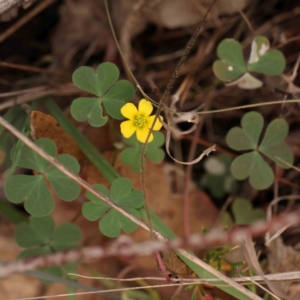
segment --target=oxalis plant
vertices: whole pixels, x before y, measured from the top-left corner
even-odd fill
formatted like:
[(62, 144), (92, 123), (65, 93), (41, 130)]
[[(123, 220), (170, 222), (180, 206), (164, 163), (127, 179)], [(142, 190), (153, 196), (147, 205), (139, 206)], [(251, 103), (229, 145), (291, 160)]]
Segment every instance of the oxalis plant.
[(253, 41), (251, 47), (251, 51), (249, 59), (247, 63), (245, 63), (241, 44), (237, 41), (233, 39), (225, 39), (218, 45), (217, 52), (219, 59), (213, 63), (213, 70), (216, 76), (221, 80), (232, 85), (236, 85), (240, 88), (247, 89), (254, 89), (262, 86), (263, 82), (254, 76), (255, 73), (267, 75), (271, 76), (280, 75), (283, 71), (285, 67), (285, 58), (281, 51), (274, 49), (270, 49), (270, 42), (265, 36), (256, 36)]
[[(55, 228), (55, 224), (53, 220), (50, 216), (42, 217), (38, 218), (31, 216), (28, 224), (27, 222), (23, 222), (17, 225), (15, 232), (15, 239), (19, 246), (26, 249), (20, 252), (17, 258), (26, 258), (39, 255), (55, 253), (56, 251), (60, 251), (72, 249), (78, 247), (78, 243), (81, 239), (82, 235), (81, 230), (75, 225), (71, 223), (65, 223)], [(62, 276), (66, 273), (77, 269), (74, 265), (75, 264), (62, 267), (52, 267), (43, 269), (43, 272), (56, 276)], [(51, 283), (51, 281), (42, 281), (45, 283)]]
[(267, 189), (274, 181), (274, 173), (271, 167), (266, 161), (263, 156), (271, 160), (281, 167), (287, 169), (293, 164), (293, 153), (289, 146), (284, 141), (284, 140), (288, 134), (289, 128), (288, 124), (284, 119), (280, 118), (273, 120), (268, 126), (261, 142), (259, 142), (262, 133), (264, 122), (262, 115), (257, 112), (249, 112), (243, 116), (241, 123), (241, 127), (235, 127), (230, 130), (226, 137), (226, 141), (229, 147), (237, 151), (248, 151), (245, 153), (240, 155), (233, 160), (230, 167), (233, 176), (239, 180), (243, 180), (249, 177), (249, 181), (252, 187), (258, 190)]
[[(142, 170), (142, 155), (156, 164), (164, 159), (164, 152), (161, 148), (166, 140), (160, 131), (164, 120), (160, 113), (154, 114), (151, 102), (142, 98), (137, 106), (131, 102), (135, 96), (134, 86), (128, 80), (119, 80), (119, 70), (113, 63), (102, 63), (95, 70), (89, 67), (81, 67), (73, 73), (73, 83), (84, 91), (90, 93), (94, 97), (81, 97), (73, 101), (70, 114), (78, 121), (88, 121), (91, 126), (98, 127), (103, 126), (111, 119), (121, 120), (120, 131), (122, 138), (121, 161), (138, 173)], [(16, 240), (21, 247), (26, 248), (20, 255), (20, 257), (50, 253), (76, 247), (81, 237), (80, 230), (74, 225), (67, 223), (56, 228), (52, 219), (49, 215), (54, 209), (53, 192), (63, 201), (74, 201), (80, 194), (80, 185), (29, 147), (21, 142), (11, 151), (16, 166), (32, 170), (34, 175), (14, 175), (9, 178), (5, 186), (5, 194), (12, 203), (24, 203), (25, 210), (32, 216), (27, 222), (19, 224), (16, 230)], [(85, 218), (99, 223), (99, 229), (106, 237), (118, 237), (122, 232), (129, 233), (137, 228), (139, 218), (148, 223), (143, 191), (133, 189), (133, 183), (127, 178), (121, 177), (113, 167), (76, 128), (64, 115), (54, 101), (47, 98), (44, 102), (49, 111), (66, 131), (77, 141), (81, 150), (110, 183), (110, 188), (97, 184), (85, 194), (88, 200), (82, 207), (82, 213)], [(257, 189), (267, 188), (274, 181), (274, 175), (269, 163), (262, 158), (261, 153), (281, 167), (288, 167), (282, 161), (293, 163), (292, 152), (284, 141), (288, 131), (288, 124), (282, 119), (275, 119), (267, 128), (261, 143), (259, 141), (263, 128), (263, 118), (259, 113), (249, 112), (242, 119), (242, 127), (233, 128), (228, 134), (226, 139), (229, 146), (236, 151), (250, 151), (234, 159), (231, 165), (232, 175), (239, 180), (249, 178), (251, 185)], [(214, 65), (214, 71), (219, 78), (225, 81), (233, 81), (244, 73), (263, 71), (262, 62), (267, 60), (269, 65), (274, 59), (281, 60), (280, 55), (269, 50), (260, 51), (266, 41), (257, 39), (256, 57), (246, 67), (240, 54), (237, 59), (227, 53), (228, 49), (240, 53), (240, 46), (226, 40), (218, 47), (219, 62)], [(220, 288), (239, 299), (253, 299), (246, 289), (230, 281), (230, 287), (225, 276), (216, 272), (210, 266), (198, 265), (187, 258), (179, 250), (178, 255), (200, 278), (220, 278)], [(36, 145), (74, 174), (79, 174), (80, 168), (78, 161), (69, 154), (58, 155), (54, 142), (45, 138), (34, 141)], [(154, 212), (150, 210), (152, 228), (168, 239), (176, 238), (175, 234), (162, 222)], [(273, 71), (260, 72), (269, 75), (275, 75), (280, 73), (277, 69)], [(62, 274), (63, 270), (54, 270), (48, 269), (47, 273)], [(223, 260), (223, 252), (216, 255)], [(149, 145), (144, 149), (147, 138)], [(214, 253), (208, 260), (215, 259)], [(150, 127), (153, 131), (148, 136)], [(117, 204), (118, 210), (112, 206)]]

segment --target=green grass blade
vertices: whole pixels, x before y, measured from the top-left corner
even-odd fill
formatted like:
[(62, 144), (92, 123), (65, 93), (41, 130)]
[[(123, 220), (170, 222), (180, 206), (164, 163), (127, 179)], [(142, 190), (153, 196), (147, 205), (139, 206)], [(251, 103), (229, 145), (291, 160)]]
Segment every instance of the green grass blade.
[(0, 214), (2, 215), (12, 222), (12, 223), (17, 224), (28, 221), (28, 219), (25, 214), (23, 214), (17, 210), (14, 206), (2, 200), (0, 200)]
[(39, 271), (35, 271), (33, 272), (24, 273), (36, 278), (49, 281), (55, 283), (59, 283), (71, 288), (80, 289), (87, 291), (95, 291), (100, 290), (83, 284), (79, 283), (60, 277), (49, 274)]

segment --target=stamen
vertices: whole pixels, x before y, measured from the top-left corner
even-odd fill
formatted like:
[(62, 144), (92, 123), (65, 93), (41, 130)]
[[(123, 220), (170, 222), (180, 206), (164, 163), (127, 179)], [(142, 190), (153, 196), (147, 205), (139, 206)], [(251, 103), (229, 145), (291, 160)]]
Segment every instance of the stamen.
[(134, 121), (134, 125), (139, 128), (141, 128), (145, 126), (146, 122), (146, 118), (144, 117), (145, 116), (139, 115), (135, 117)]

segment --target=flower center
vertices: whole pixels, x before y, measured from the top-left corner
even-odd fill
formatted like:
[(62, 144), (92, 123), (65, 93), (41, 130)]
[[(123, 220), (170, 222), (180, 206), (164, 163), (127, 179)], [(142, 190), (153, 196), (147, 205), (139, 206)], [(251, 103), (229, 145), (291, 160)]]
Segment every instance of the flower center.
[(146, 118), (144, 117), (145, 116), (139, 115), (135, 117), (134, 120), (134, 124), (136, 127), (141, 128), (145, 126), (146, 122)]

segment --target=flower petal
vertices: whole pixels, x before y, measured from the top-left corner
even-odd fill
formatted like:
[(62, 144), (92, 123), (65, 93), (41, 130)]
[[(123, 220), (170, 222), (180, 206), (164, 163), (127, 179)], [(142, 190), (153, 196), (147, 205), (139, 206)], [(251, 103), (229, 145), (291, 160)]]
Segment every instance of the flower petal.
[(127, 120), (129, 121), (125, 121), (120, 124), (120, 127), (122, 135), (126, 138), (127, 138), (131, 137), (134, 133), (136, 131), (137, 127), (136, 128), (131, 120)]
[[(157, 131), (161, 129), (162, 128), (162, 124), (160, 120), (161, 118), (163, 121), (163, 117), (161, 116), (158, 118), (157, 119), (153, 128), (154, 131)], [(150, 129), (154, 121), (155, 117), (155, 115), (148, 117), (147, 120), (147, 127)]]
[(134, 118), (138, 113), (136, 106), (132, 103), (126, 103), (121, 109), (121, 113), (122, 115), (130, 120), (133, 120)]
[(153, 108), (153, 107), (150, 101), (148, 101), (145, 99), (141, 99), (138, 106), (138, 113), (146, 117), (150, 116), (151, 112), (152, 114)]
[[(145, 143), (149, 132), (149, 129), (146, 127), (142, 127), (144, 128), (137, 128), (136, 132), (137, 134), (137, 140), (141, 142), (141, 143)], [(153, 139), (153, 135), (152, 132), (148, 140), (148, 143), (152, 141)]]

